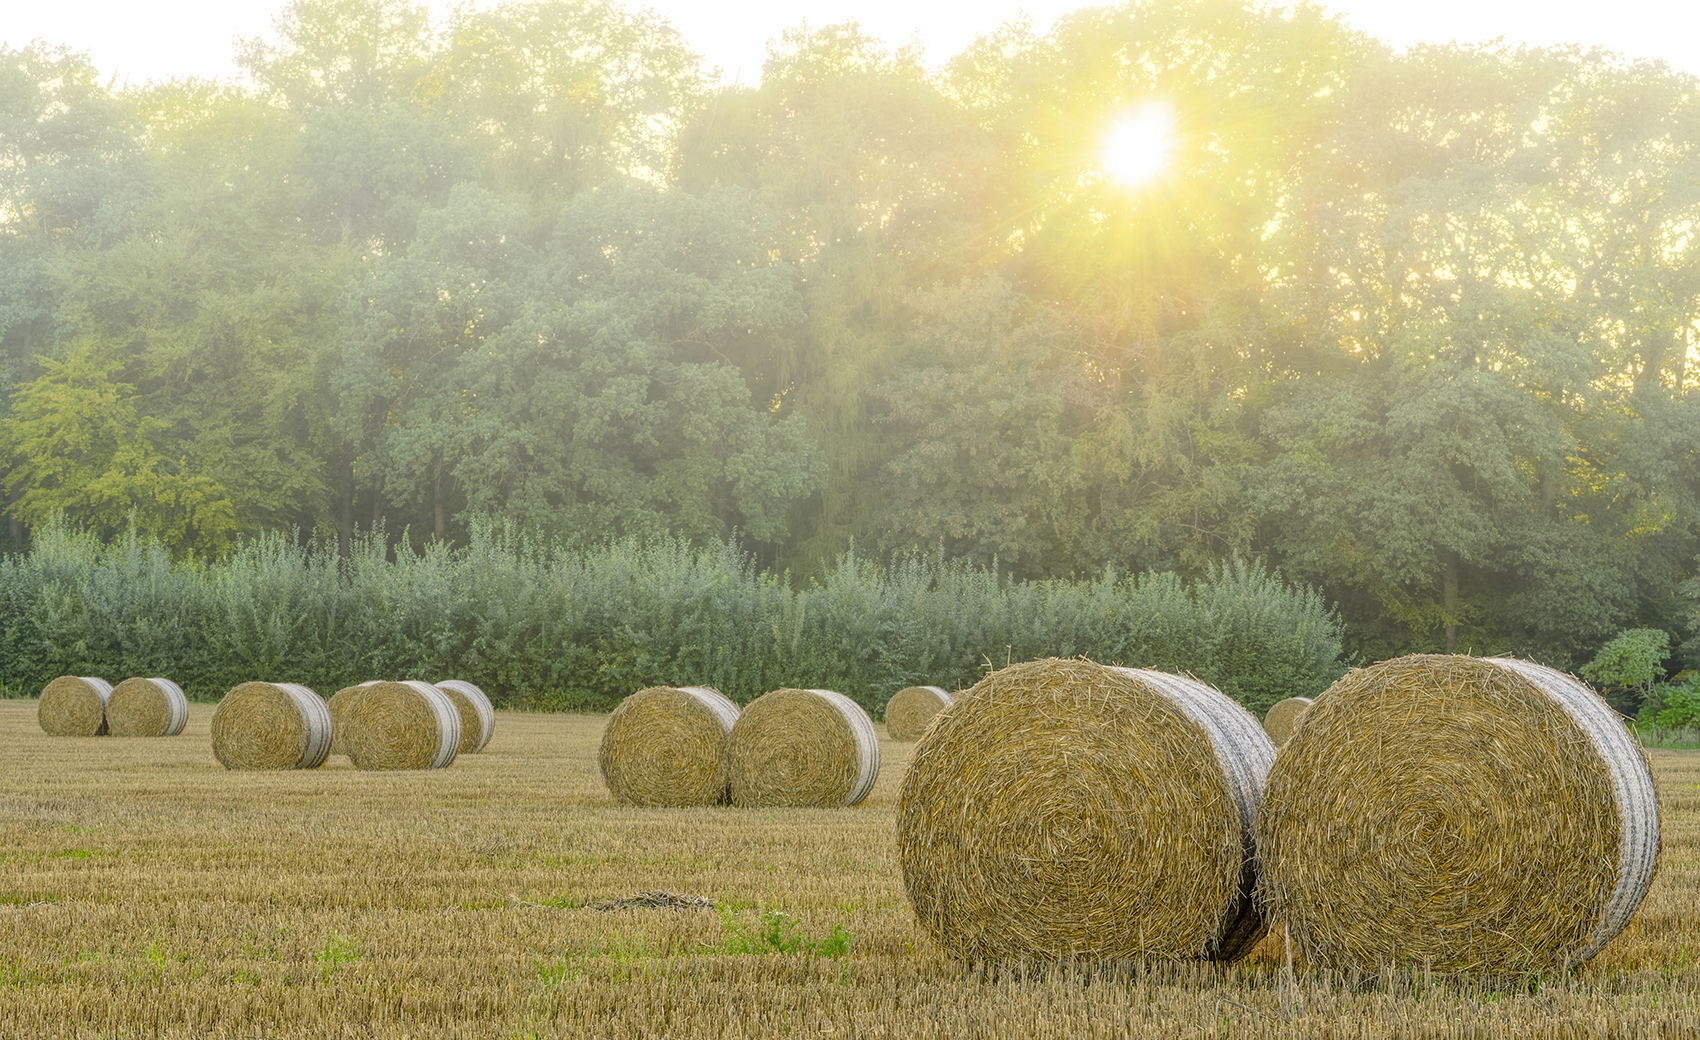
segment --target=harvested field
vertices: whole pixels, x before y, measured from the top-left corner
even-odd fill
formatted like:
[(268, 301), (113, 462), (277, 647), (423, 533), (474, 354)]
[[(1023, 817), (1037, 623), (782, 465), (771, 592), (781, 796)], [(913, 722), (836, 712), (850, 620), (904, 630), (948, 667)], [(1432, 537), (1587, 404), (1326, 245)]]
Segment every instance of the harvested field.
[[(0, 744), (9, 752), (0, 783), (0, 1037), (503, 1037), (1037, 1037), (1687, 1037), (1700, 1025), (1700, 752), (1650, 752), (1665, 811), (1662, 867), (1635, 923), (1574, 974), (1512, 986), (1425, 978), (1419, 971), (1346, 979), (1297, 967), (1290, 981), (1272, 942), (1235, 965), (1192, 965), (1100, 980), (1050, 973), (985, 978), (947, 959), (921, 934), (905, 899), (896, 860), (895, 803), (911, 744), (885, 744), (885, 767), (869, 799), (856, 809), (616, 808), (595, 762), (605, 717), (501, 713), (492, 745), (449, 770), (359, 773), (342, 757), (314, 771), (226, 772), (210, 753), (211, 705), (195, 705), (182, 741), (61, 741), (39, 730), (34, 701), (0, 702)], [(588, 906), (660, 892), (715, 900), (716, 912), (674, 905), (600, 911)]]

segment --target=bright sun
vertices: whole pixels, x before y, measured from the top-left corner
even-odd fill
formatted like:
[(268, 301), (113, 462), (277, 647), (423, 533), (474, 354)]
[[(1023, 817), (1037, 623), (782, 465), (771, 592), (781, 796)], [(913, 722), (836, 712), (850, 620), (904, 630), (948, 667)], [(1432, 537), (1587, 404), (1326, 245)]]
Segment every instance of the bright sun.
[(1174, 116), (1167, 106), (1157, 102), (1150, 102), (1115, 123), (1106, 134), (1102, 142), (1101, 163), (1111, 178), (1126, 187), (1138, 187), (1153, 179), (1164, 169), (1172, 147)]

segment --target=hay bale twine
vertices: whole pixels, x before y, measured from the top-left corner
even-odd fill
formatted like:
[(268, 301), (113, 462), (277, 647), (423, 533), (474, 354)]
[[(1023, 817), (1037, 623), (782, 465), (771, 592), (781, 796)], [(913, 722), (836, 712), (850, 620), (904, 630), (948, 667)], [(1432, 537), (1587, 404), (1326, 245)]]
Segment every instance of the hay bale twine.
[(1252, 894), (1255, 878), (1251, 831), (1262, 781), (1276, 753), (1254, 716), (1215, 689), (1187, 677), (1052, 658), (995, 670), (941, 712), (915, 750), (901, 789), (897, 819), (899, 861), (910, 901), (922, 928), (949, 954), (966, 962), (1140, 961), (1241, 957), (1266, 934)]
[(181, 735), (188, 718), (188, 701), (180, 687), (170, 679), (157, 678), (129, 678), (114, 687), (107, 701), (106, 714), (109, 732), (115, 736), (163, 737)]
[(377, 681), (362, 685), (343, 711), (341, 725), (343, 732), (342, 744), (355, 767), (364, 770), (437, 769), (446, 767), (455, 759), (461, 742), (460, 714), (445, 692), (424, 681)]
[(459, 680), (441, 680), (433, 684), (449, 696), (461, 717), (462, 736), (458, 754), (470, 754), (479, 752), (487, 745), (493, 734), (495, 722), (494, 706), (482, 689), (470, 682)]
[(51, 681), (43, 690), (38, 707), (38, 723), (47, 734), (58, 736), (95, 736), (107, 733), (106, 705), (113, 688), (103, 679), (94, 677), (60, 676)]
[(1638, 744), (1604, 701), (1577, 680), (1551, 669), (1519, 660), (1417, 654), (1354, 671), (1319, 696), (1271, 771), (1256, 832), (1263, 872), (1259, 893), (1270, 915), (1307, 957), (1322, 965), (1373, 971), (1390, 964), (1423, 965), (1437, 970), (1515, 973), (1561, 968), (1590, 958), (1627, 924), (1652, 881), (1659, 847), (1657, 803), (1648, 764)]
[(824, 689), (779, 689), (763, 695), (745, 708), (729, 736), (728, 753), (731, 802), (741, 806), (856, 806), (866, 797), (879, 773), (880, 753), (877, 732), (868, 713), (849, 697)]
[(723, 805), (728, 799), (728, 739), (740, 713), (735, 703), (709, 687), (650, 687), (626, 697), (608, 719), (599, 748), (599, 764), (604, 781), (616, 800), (624, 804), (655, 806)]
[(329, 754), (332, 736), (332, 720), (324, 701), (313, 691), (298, 684), (250, 682), (238, 685), (226, 693), (215, 710), (211, 730), (213, 750), (220, 763), (230, 770), (314, 769), (321, 765)]
[(1305, 712), (1313, 702), (1311, 698), (1299, 697), (1289, 697), (1278, 702), (1267, 711), (1263, 723), (1264, 729), (1277, 748), (1284, 746), (1291, 737)]
[(884, 712), (884, 718), (890, 738), (899, 741), (913, 741), (918, 739), (934, 716), (953, 701), (951, 695), (938, 686), (911, 686), (898, 691), (889, 701)]

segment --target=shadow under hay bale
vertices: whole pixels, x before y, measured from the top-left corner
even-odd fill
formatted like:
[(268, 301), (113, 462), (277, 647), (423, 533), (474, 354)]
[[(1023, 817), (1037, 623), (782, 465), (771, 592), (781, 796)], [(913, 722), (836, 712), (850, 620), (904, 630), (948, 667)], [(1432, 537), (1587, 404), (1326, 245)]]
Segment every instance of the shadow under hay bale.
[(741, 806), (855, 806), (872, 790), (881, 763), (877, 732), (867, 712), (846, 696), (826, 689), (779, 689), (763, 695), (746, 707), (731, 731), (728, 746), (731, 803)]
[(97, 736), (108, 732), (105, 711), (113, 687), (103, 679), (94, 677), (61, 676), (54, 679), (43, 689), (38, 708), (38, 723), (47, 734), (58, 736)]
[(710, 687), (650, 687), (626, 697), (610, 715), (601, 740), (598, 759), (603, 779), (616, 800), (624, 804), (651, 806), (687, 806), (724, 804), (728, 799), (728, 740), (740, 713), (734, 703)]
[(424, 681), (376, 681), (360, 686), (341, 714), (342, 745), (356, 768), (366, 770), (441, 769), (454, 762), (461, 742), (460, 715), (447, 693)]
[(482, 751), (492, 737), (495, 723), (495, 714), (493, 705), (482, 689), (470, 682), (459, 680), (443, 680), (433, 684), (450, 697), (461, 717), (462, 736), (458, 754), (472, 754)]
[(884, 719), (890, 738), (899, 741), (913, 741), (919, 739), (931, 719), (952, 702), (952, 695), (937, 686), (911, 686), (898, 691), (889, 701), (884, 712)]
[(1659, 847), (1657, 803), (1647, 760), (1621, 720), (1587, 686), (1550, 668), (1516, 660), (1418, 654), (1354, 671), (1318, 697), (1271, 771), (1256, 831), (1262, 868), (1259, 896), (1272, 920), (1307, 958), (1323, 966), (1373, 971), (1395, 963), (1440, 970), (1512, 974), (1560, 969), (1592, 957), (1627, 924), (1652, 881)]
[(230, 770), (267, 770), (312, 769), (321, 766), (329, 754), (332, 736), (331, 717), (323, 699), (305, 686), (284, 683), (248, 682), (229, 690), (214, 711), (211, 732), (213, 750), (220, 763)]
[(109, 733), (115, 736), (164, 737), (180, 735), (188, 721), (188, 701), (180, 687), (168, 678), (128, 678), (114, 687), (107, 700), (106, 714)]
[(913, 754), (898, 800), (898, 855), (910, 902), (923, 929), (950, 955), (968, 963), (1232, 959), (1248, 952), (1266, 932), (1252, 896), (1255, 858), (1250, 836), (1259, 790), (1276, 752), (1254, 717), (1225, 695), (1193, 679), (1157, 672), (1107, 667), (1080, 660), (1049, 659), (1002, 668), (961, 694), (936, 718)]
[(1290, 739), (1306, 711), (1313, 702), (1311, 698), (1299, 697), (1289, 697), (1278, 702), (1267, 711), (1263, 723), (1264, 729), (1277, 748), (1284, 746)]

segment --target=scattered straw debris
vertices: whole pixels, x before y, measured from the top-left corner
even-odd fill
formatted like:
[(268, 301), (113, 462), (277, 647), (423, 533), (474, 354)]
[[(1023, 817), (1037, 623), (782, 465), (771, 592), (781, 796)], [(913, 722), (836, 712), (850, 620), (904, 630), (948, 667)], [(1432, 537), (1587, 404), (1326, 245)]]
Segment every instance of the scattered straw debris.
[(627, 910), (662, 909), (679, 911), (708, 910), (716, 909), (713, 901), (698, 896), (673, 893), (657, 890), (638, 893), (628, 897), (604, 900), (586, 904), (586, 909), (604, 912)]

